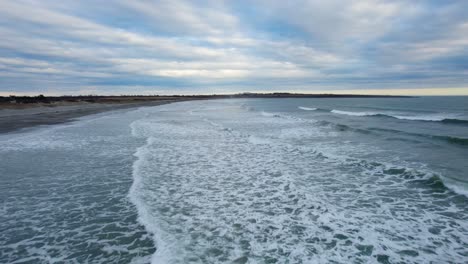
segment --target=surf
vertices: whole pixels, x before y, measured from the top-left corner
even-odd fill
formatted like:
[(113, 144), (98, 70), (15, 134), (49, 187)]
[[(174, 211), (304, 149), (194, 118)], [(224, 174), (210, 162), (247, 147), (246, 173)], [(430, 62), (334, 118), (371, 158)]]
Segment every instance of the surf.
[(302, 110), (309, 111), (314, 111), (318, 109), (316, 108), (306, 107), (300, 106), (297, 108)]
[[(448, 184), (443, 176), (402, 161), (397, 164), (375, 158), (359, 158), (364, 149), (370, 153), (376, 152), (379, 146), (362, 146), (342, 139), (345, 134), (333, 132), (337, 129), (330, 123), (297, 117), (292, 113), (262, 111), (260, 106), (240, 106), (236, 109), (231, 105), (224, 111), (222, 105), (211, 101), (209, 105), (192, 102), (175, 104), (162, 111), (147, 115), (132, 124), (132, 135), (147, 140), (136, 152), (133, 173), (134, 181), (129, 193), (130, 200), (138, 208), (139, 220), (152, 235), (157, 249), (152, 258), (153, 263), (164, 261), (176, 263), (194, 262), (275, 261), (281, 262), (290, 259), (313, 261), (319, 255), (338, 262), (342, 260), (340, 256), (357, 258), (363, 261), (370, 260), (365, 253), (356, 257), (356, 253), (372, 250), (372, 254), (391, 255), (394, 261), (410, 260), (406, 255), (393, 253), (403, 248), (425, 247), (425, 241), (436, 236), (428, 231), (423, 233), (423, 240), (413, 230), (427, 230), (425, 223), (413, 222), (411, 226), (404, 225), (401, 218), (410, 219), (421, 205), (437, 206), (437, 201), (456, 196), (457, 189)], [(374, 234), (380, 241), (371, 244), (358, 238), (367, 237), (363, 225), (383, 231)], [(399, 211), (400, 219), (394, 219), (386, 208), (394, 210), (403, 203), (408, 210)], [(445, 257), (453, 257), (456, 252), (455, 245), (445, 244)], [(309, 234), (320, 239), (308, 250), (294, 251), (308, 246)], [(420, 252), (416, 260), (423, 262), (434, 257)], [(426, 217), (437, 218), (435, 211), (446, 210), (438, 207), (426, 213)], [(273, 251), (269, 240), (278, 241)], [(394, 242), (391, 237), (398, 234), (402, 238)], [(345, 247), (341, 243), (346, 241), (354, 247)], [(385, 225), (380, 224), (382, 219), (387, 219)], [(394, 193), (402, 193), (396, 200)], [(352, 133), (353, 128), (342, 128)]]
[(329, 111), (332, 113), (343, 115), (365, 117), (373, 117), (392, 118), (402, 120), (415, 121), (438, 122), (449, 124), (453, 124), (468, 125), (468, 120), (462, 119), (453, 118), (453, 115), (436, 114), (418, 115), (414, 115), (406, 114), (408, 115), (396, 114), (391, 114), (384, 112), (358, 112), (346, 111), (333, 109)]

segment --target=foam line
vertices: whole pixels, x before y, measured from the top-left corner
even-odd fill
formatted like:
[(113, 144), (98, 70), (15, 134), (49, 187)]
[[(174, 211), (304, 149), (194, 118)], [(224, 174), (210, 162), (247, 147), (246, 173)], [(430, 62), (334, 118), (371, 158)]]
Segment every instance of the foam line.
[(317, 108), (313, 108), (300, 106), (297, 108), (302, 110), (309, 111), (313, 111), (317, 110)]

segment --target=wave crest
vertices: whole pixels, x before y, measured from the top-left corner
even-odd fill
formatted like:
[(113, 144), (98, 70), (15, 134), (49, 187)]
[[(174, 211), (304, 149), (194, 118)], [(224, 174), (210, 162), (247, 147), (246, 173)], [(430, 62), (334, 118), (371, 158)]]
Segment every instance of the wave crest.
[(440, 114), (424, 115), (396, 115), (387, 113), (377, 112), (356, 112), (337, 110), (333, 109), (329, 111), (332, 113), (351, 116), (365, 116), (382, 117), (398, 119), (403, 120), (417, 121), (421, 121), (440, 122), (450, 124), (459, 124), (468, 125), (468, 120), (453, 118), (453, 115), (449, 116), (449, 115)]
[(317, 108), (313, 108), (300, 106), (298, 108), (302, 110), (309, 111), (313, 111), (317, 110)]

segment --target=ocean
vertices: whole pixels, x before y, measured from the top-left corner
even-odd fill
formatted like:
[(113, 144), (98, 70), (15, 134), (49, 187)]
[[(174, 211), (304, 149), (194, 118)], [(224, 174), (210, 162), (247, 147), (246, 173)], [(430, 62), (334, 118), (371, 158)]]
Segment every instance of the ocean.
[(468, 263), (468, 97), (421, 97), (417, 98), (365, 98), (235, 99), (180, 102), (166, 105), (105, 113), (84, 117), (72, 123), (36, 128), (0, 136), (0, 263), (333, 263)]

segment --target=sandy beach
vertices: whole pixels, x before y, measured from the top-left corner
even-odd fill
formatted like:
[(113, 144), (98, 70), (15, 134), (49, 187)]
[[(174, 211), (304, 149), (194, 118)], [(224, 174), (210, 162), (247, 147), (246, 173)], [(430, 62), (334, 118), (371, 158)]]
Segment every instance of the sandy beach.
[(22, 129), (40, 125), (49, 125), (62, 123), (72, 121), (76, 118), (87, 115), (100, 113), (106, 111), (139, 107), (146, 106), (153, 106), (160, 105), (183, 100), (181, 99), (163, 99), (161, 100), (151, 100), (135, 102), (133, 101), (109, 102), (105, 103), (99, 102), (94, 103), (82, 102), (61, 102), (54, 104), (36, 104), (0, 105), (0, 133), (6, 133), (16, 131)]

